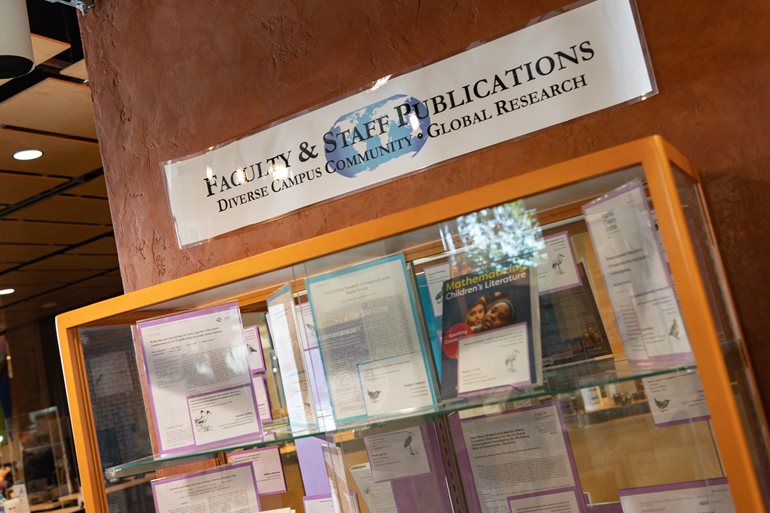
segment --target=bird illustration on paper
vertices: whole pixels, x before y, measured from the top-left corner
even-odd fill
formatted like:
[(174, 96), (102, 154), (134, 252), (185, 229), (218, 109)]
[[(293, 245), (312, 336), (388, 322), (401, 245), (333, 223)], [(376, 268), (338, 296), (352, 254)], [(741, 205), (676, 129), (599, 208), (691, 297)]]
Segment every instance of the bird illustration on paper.
[(249, 351), (249, 353), (259, 353), (259, 350), (254, 347), (250, 344), (247, 344), (247, 347)]
[(656, 406), (660, 412), (664, 412), (668, 409), (667, 408), (670, 403), (670, 399), (658, 400), (657, 398), (653, 398)]
[(515, 373), (516, 369), (514, 365), (517, 358), (517, 354), (520, 352), (516, 349), (514, 349), (512, 353), (505, 359), (505, 364), (509, 373)]
[(558, 275), (559, 274), (564, 274), (564, 272), (561, 268), (564, 258), (565, 258), (563, 254), (559, 253), (556, 258), (552, 263), (552, 269), (556, 271)]
[(679, 328), (678, 323), (676, 318), (672, 320), (672, 324), (669, 330), (669, 335), (677, 340), (679, 340)]
[(435, 298), (434, 298), (436, 302), (440, 302), (442, 299), (443, 291), (439, 291), (435, 296)]
[(372, 402), (377, 402), (381, 392), (380, 390), (374, 390), (374, 391), (367, 389), (367, 393), (369, 397)]
[(412, 432), (407, 432), (407, 436), (405, 440), (404, 439), (403, 447), (408, 450), (409, 454), (413, 456), (417, 455), (417, 452), (415, 450), (412, 446), (412, 444), (414, 440), (414, 436)]
[(194, 423), (196, 427), (198, 432), (204, 432), (211, 431), (213, 428), (209, 425), (208, 420), (211, 413), (209, 410), (201, 410), (198, 416), (194, 419)]

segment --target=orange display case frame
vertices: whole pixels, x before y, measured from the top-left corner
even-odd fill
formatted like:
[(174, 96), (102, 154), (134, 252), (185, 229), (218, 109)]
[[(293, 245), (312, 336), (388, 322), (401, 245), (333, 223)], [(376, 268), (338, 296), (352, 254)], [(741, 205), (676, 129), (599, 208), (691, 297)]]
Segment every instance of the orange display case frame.
[(227, 297), (227, 291), (218, 296), (215, 289), (228, 290), (227, 285), (285, 267), (466, 214), (482, 208), (533, 195), (629, 167), (641, 164), (654, 205), (696, 362), (700, 372), (719, 450), (738, 513), (766, 513), (759, 480), (755, 471), (748, 435), (741, 416), (722, 349), (708, 295), (675, 181), (672, 163), (699, 184), (698, 174), (682, 155), (659, 136), (652, 136), (547, 167), (303, 241), (114, 298), (59, 315), (56, 320), (75, 445), (86, 510), (90, 513), (109, 513), (107, 498), (87, 380), (83, 349), (78, 332), (79, 328), (133, 322), (153, 306), (198, 294), (202, 307), (216, 295), (216, 300), (237, 299), (244, 305), (254, 301), (252, 293)]

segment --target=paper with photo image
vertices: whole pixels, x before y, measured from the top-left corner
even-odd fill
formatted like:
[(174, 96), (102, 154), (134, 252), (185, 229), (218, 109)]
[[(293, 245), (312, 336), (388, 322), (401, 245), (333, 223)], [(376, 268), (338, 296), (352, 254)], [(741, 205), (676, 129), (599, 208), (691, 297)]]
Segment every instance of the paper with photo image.
[[(533, 268), (509, 265), (449, 279), (444, 282), (443, 291), (442, 379), (441, 383), (442, 397), (446, 399), (458, 396), (458, 371), (464, 369), (476, 374), (486, 374), (473, 380), (477, 385), (466, 386), (459, 393), (471, 392), (503, 386), (520, 386), (542, 382), (539, 308), (537, 282), (533, 275)], [(521, 357), (514, 366), (522, 371), (515, 375), (508, 376), (508, 367), (498, 368), (498, 363)], [(483, 352), (465, 351), (477, 343), (485, 344), (494, 340), (494, 350)], [(459, 363), (461, 352), (474, 359), (467, 365)], [(527, 345), (526, 350), (520, 347), (522, 342)]]

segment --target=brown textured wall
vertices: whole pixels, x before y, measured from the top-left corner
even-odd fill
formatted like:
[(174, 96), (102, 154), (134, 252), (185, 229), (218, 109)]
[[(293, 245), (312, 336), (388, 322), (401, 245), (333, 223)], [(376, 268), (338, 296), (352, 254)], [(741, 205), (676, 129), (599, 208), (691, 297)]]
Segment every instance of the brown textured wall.
[[(534, 17), (566, 4), (566, 0), (515, 2), (428, 0), (339, 0), (333, 3), (298, 0), (191, 0), (183, 3), (166, 0), (100, 0), (81, 23), (125, 290), (137, 289), (463, 190), (654, 133), (661, 133), (690, 158), (701, 172), (737, 305), (757, 369), (769, 368), (770, 296), (766, 291), (770, 269), (770, 231), (765, 227), (770, 215), (770, 179), (765, 171), (770, 165), (770, 96), (764, 88), (770, 83), (770, 5), (766, 0), (638, 1), (660, 94), (641, 103), (612, 108), (470, 156), (408, 178), (184, 250), (178, 250), (164, 189), (160, 162), (195, 152), (366, 85), (381, 77), (461, 50), (473, 42), (513, 30)], [(758, 375), (766, 398), (770, 400), (770, 375)]]

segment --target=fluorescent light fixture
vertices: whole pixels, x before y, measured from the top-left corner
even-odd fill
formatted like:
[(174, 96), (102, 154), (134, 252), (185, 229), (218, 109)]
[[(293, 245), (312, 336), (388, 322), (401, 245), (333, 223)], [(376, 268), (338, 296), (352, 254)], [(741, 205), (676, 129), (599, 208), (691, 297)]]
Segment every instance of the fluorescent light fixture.
[(0, 289), (0, 295), (7, 295), (11, 294), (15, 292), (15, 289), (11, 288), (7, 288), (3, 289)]
[(29, 160), (33, 160), (39, 158), (43, 155), (42, 151), (35, 149), (31, 149), (27, 150), (24, 150), (14, 153), (13, 157), (14, 159), (24, 161)]

